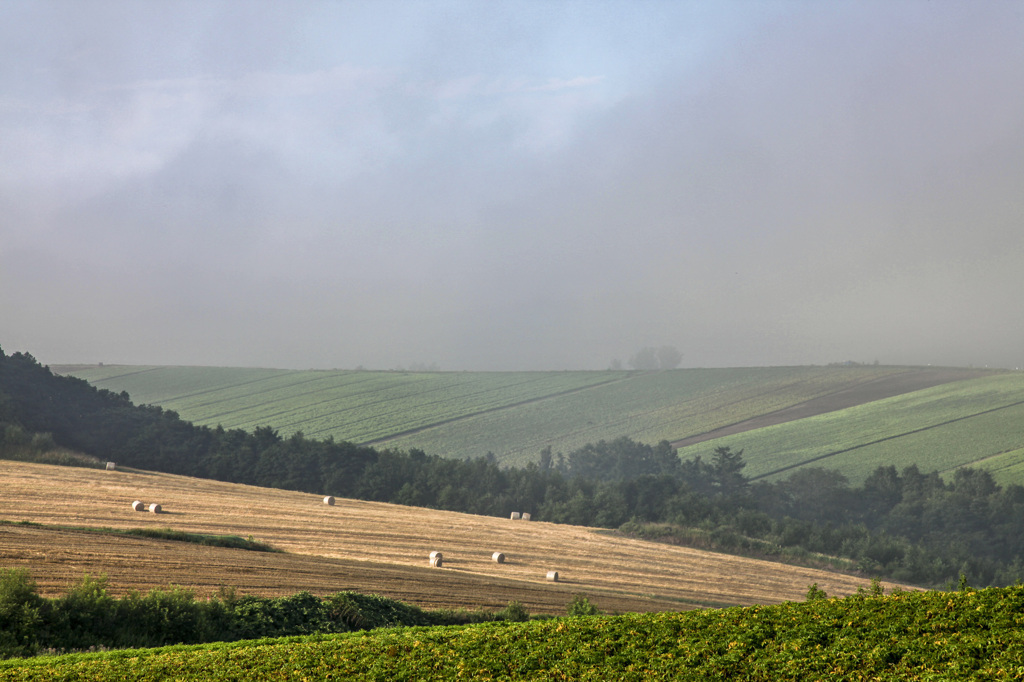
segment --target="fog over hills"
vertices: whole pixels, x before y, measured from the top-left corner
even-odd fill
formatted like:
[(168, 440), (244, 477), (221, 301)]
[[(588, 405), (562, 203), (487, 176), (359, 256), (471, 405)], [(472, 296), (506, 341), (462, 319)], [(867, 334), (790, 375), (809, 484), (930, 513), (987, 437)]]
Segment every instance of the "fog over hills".
[(45, 363), (127, 363), (324, 368), (435, 365), (443, 369), (599, 369), (649, 346), (675, 345), (687, 367), (845, 362), (1024, 367), (1024, 228), (1024, 4), (1013, 2), (496, 2), (150, 2), (11, 0), (0, 4), (0, 342), (6, 352), (27, 350)]

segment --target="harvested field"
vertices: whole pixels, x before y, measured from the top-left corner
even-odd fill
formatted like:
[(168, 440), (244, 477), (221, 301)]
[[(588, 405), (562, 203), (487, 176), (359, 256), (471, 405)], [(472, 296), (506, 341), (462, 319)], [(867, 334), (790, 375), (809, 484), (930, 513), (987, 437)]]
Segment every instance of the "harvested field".
[[(0, 568), (27, 567), (45, 595), (59, 594), (84, 574), (108, 576), (113, 594), (179, 585), (206, 597), (222, 586), (234, 586), (240, 594), (287, 595), (304, 589), (318, 595), (347, 590), (381, 594), (425, 607), (500, 608), (515, 598), (533, 612), (560, 613), (573, 594), (584, 593), (605, 611), (644, 611), (802, 600), (811, 582), (832, 594), (848, 594), (867, 584), (863, 578), (616, 537), (588, 528), (478, 516), (338, 498), (334, 506), (324, 506), (322, 496), (125, 469), (108, 471), (0, 461), (0, 520), (92, 528), (166, 528), (193, 533), (250, 537), (288, 552), (276, 554), (22, 525), (0, 525)], [(161, 499), (163, 511), (160, 515), (133, 513), (130, 504), (134, 499)], [(433, 549), (444, 553), (442, 569), (427, 568), (425, 559)], [(501, 546), (507, 560), (500, 565), (491, 559), (494, 546)], [(558, 583), (545, 580), (550, 570), (558, 570)]]

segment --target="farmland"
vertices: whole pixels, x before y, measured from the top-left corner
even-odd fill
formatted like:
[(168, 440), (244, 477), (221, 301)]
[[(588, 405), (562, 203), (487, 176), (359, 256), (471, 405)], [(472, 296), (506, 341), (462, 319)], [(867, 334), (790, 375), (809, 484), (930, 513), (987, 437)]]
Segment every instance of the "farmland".
[(720, 444), (744, 449), (748, 465), (745, 471), (749, 476), (771, 478), (788, 475), (794, 467), (810, 465), (839, 470), (857, 485), (878, 466), (894, 464), (899, 468), (916, 462), (923, 471), (948, 472), (967, 465), (988, 469), (1000, 483), (1024, 483), (1024, 373), (1008, 373), (941, 385), (824, 414), (753, 430), (680, 449), (680, 456), (688, 457)]
[(157, 404), (197, 424), (249, 430), (268, 424), (286, 436), (300, 430), (310, 438), (332, 438), (382, 447), (419, 448), (429, 453), (458, 458), (479, 457), (490, 451), (503, 463), (521, 465), (534, 460), (544, 447), (564, 453), (588, 443), (625, 436), (651, 444), (663, 440), (686, 443), (703, 440), (727, 429), (743, 430), (889, 397), (946, 382), (993, 374), (981, 371), (922, 368), (856, 366), (695, 369), (654, 372), (431, 372), (307, 371), (219, 368), (119, 366), (67, 366), (52, 368), (116, 392), (127, 391), (137, 404)]
[(216, 680), (309, 679), (390, 680), (517, 679), (548, 680), (799, 680), (1018, 679), (1024, 666), (1024, 633), (1020, 626), (1024, 587), (975, 591), (877, 594), (765, 606), (691, 612), (578, 617), (527, 623), (493, 623), (455, 627), (381, 629), (368, 632), (38, 658), (0, 662), (0, 677), (13, 680), (86, 679), (93, 680), (206, 679)]
[[(108, 471), (0, 461), (4, 494), (0, 499), (0, 518), (15, 525), (0, 525), (0, 567), (29, 569), (44, 595), (59, 594), (84, 574), (108, 576), (112, 594), (177, 585), (208, 597), (225, 585), (237, 587), (239, 594), (284, 595), (304, 590), (323, 595), (345, 590), (378, 593), (424, 607), (497, 609), (516, 599), (534, 612), (561, 613), (572, 594), (583, 592), (605, 611), (655, 611), (741, 604), (762, 604), (801, 599), (813, 581), (831, 594), (849, 594), (866, 585), (865, 579), (835, 573), (628, 539), (589, 528), (477, 516), (387, 504), (339, 499), (334, 506), (324, 505), (320, 496), (141, 471)], [(86, 532), (83, 528), (167, 528), (195, 533), (252, 537), (286, 552), (278, 554)], [(130, 505), (134, 499), (160, 502), (165, 513), (133, 512)], [(429, 569), (427, 557), (433, 549), (444, 552), (444, 568)], [(504, 551), (508, 561), (499, 565), (490, 559), (493, 551)], [(559, 570), (559, 582), (545, 580), (547, 571)]]

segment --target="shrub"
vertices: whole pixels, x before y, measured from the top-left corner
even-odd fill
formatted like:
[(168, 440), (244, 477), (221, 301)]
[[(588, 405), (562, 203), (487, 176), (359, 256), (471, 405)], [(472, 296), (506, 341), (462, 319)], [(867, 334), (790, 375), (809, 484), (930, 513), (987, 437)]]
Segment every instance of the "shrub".
[(154, 590), (143, 596), (133, 593), (119, 600), (116, 606), (118, 628), (113, 641), (116, 646), (137, 647), (151, 647), (169, 644), (198, 643), (210, 640), (209, 628), (204, 626), (205, 605), (195, 601), (194, 594), (189, 590), (173, 587), (167, 590)]
[(113, 599), (107, 592), (107, 579), (105, 575), (95, 579), (87, 574), (72, 587), (66, 595), (51, 602), (52, 612), (51, 622), (52, 632), (50, 646), (57, 649), (78, 650), (107, 645), (113, 640), (115, 627), (117, 623), (115, 604)]
[(43, 600), (36, 592), (36, 585), (26, 569), (0, 569), (0, 658), (34, 655), (38, 645), (36, 631), (37, 627), (41, 620), (40, 610)]
[(582, 594), (575, 594), (567, 605), (567, 616), (585, 616), (600, 615), (601, 613), (597, 606), (590, 602), (586, 595)]
[(530, 616), (529, 612), (521, 602), (513, 600), (509, 602), (507, 606), (503, 609), (498, 611), (495, 615), (495, 619), (516, 622), (524, 622), (529, 620)]
[(823, 600), (828, 598), (827, 594), (824, 590), (820, 589), (817, 583), (813, 583), (809, 586), (806, 598), (807, 601)]

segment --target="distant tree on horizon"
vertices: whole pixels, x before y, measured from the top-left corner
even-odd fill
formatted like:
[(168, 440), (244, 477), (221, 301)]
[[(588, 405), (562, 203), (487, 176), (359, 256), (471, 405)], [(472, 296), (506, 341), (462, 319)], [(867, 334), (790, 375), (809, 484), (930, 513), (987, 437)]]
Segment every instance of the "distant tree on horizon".
[(658, 348), (652, 347), (644, 347), (631, 357), (629, 361), (630, 367), (640, 370), (664, 370), (677, 368), (682, 360), (682, 353), (673, 346), (663, 346)]

